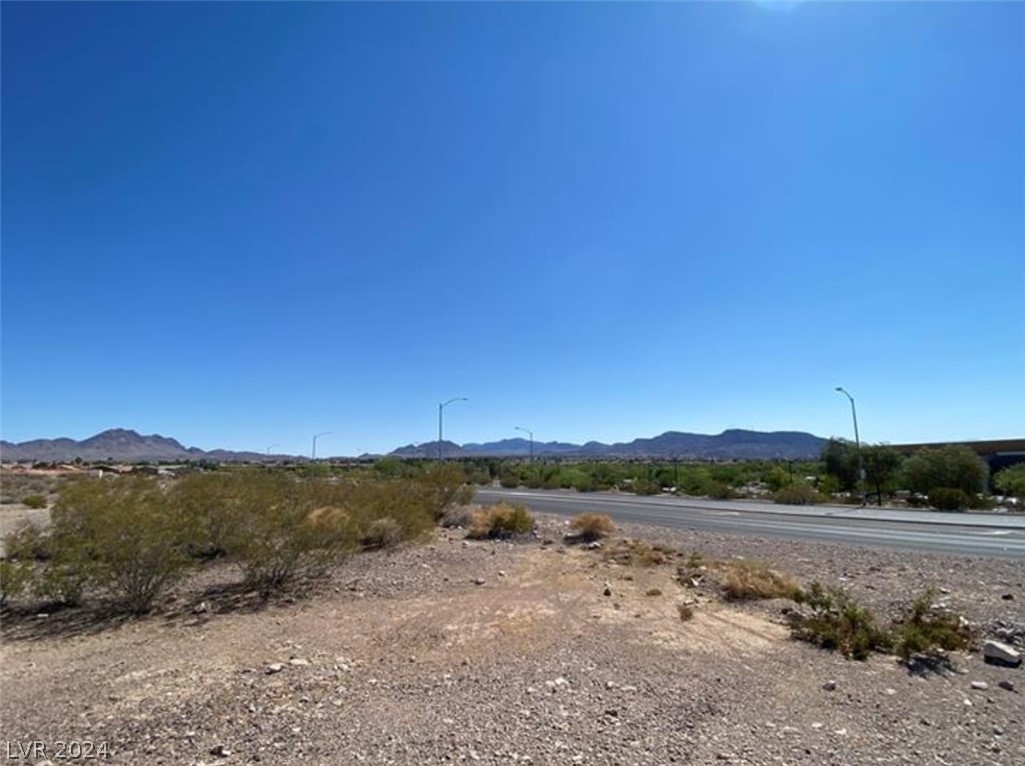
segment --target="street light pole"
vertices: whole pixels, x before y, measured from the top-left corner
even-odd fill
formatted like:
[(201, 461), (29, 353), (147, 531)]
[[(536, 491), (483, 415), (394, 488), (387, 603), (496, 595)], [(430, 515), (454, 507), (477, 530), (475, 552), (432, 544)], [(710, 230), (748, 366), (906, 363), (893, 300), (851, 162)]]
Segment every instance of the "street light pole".
[(530, 463), (533, 464), (534, 460), (533, 437), (533, 432), (528, 429), (518, 426), (513, 428), (516, 430), (520, 430), (525, 432), (529, 434), (530, 454)]
[(863, 507), (867, 504), (865, 491), (864, 480), (865, 477), (862, 463), (862, 459), (855, 402), (853, 396), (842, 387), (838, 386), (835, 390), (846, 395), (850, 402), (855, 436), (857, 461), (858, 467), (858, 484), (861, 497), (861, 503)]
[(443, 460), (442, 446), (443, 444), (443, 411), (445, 407), (454, 402), (459, 401), (467, 401), (467, 397), (456, 397), (442, 403), (439, 403), (438, 410), (438, 456), (439, 462)]
[(321, 432), (313, 436), (312, 443), (311, 460), (316, 460), (316, 450), (317, 440), (320, 436), (332, 434), (334, 432)]

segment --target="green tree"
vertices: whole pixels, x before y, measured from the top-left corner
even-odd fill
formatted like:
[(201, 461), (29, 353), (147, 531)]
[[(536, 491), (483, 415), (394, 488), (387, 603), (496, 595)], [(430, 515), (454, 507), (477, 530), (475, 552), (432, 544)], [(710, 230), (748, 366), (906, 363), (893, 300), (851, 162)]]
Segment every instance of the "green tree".
[(862, 451), (862, 460), (868, 484), (875, 489), (879, 505), (882, 505), (884, 491), (890, 491), (895, 488), (895, 481), (899, 474), (903, 459), (900, 453), (886, 445), (866, 445)]
[(1025, 463), (1021, 463), (1016, 465), (1005, 468), (996, 473), (994, 477), (994, 486), (1001, 492), (1005, 494), (1020, 498), (1025, 498)]
[(840, 489), (844, 491), (852, 491), (857, 488), (858, 480), (858, 457), (856, 448), (854, 444), (846, 440), (831, 438), (824, 447), (821, 456), (824, 472), (836, 479)]
[(903, 468), (904, 480), (908, 488), (913, 491), (926, 494), (937, 488), (952, 489), (959, 489), (971, 498), (986, 489), (988, 474), (988, 466), (977, 454), (967, 447), (958, 445), (950, 445), (937, 448), (924, 448), (905, 461)]

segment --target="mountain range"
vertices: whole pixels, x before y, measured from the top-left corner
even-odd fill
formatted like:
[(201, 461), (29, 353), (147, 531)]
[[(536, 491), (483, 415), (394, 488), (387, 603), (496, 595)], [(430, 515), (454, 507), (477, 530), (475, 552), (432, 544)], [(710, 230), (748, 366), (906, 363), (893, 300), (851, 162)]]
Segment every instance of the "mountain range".
[[(533, 443), (533, 455), (540, 457), (726, 459), (802, 459), (818, 457), (826, 440), (805, 432), (765, 432), (731, 429), (716, 435), (708, 435), (670, 431), (657, 436), (612, 444), (590, 441), (580, 445), (555, 441)], [(208, 451), (184, 446), (175, 439), (157, 435), (142, 435), (129, 429), (111, 429), (81, 441), (66, 438), (34, 440), (20, 443), (0, 441), (0, 459), (6, 462), (44, 461), (49, 462), (66, 462), (75, 460), (128, 462), (205, 460), (219, 462), (254, 462), (304, 458), (288, 455), (272, 455), (256, 452), (240, 452), (217, 449)], [(442, 456), (447, 457), (525, 457), (530, 454), (531, 442), (521, 437), (492, 442), (459, 444), (447, 441), (442, 443)], [(399, 458), (434, 457), (438, 456), (438, 441), (398, 448), (388, 454)]]
[[(581, 445), (559, 442), (534, 442), (533, 447), (534, 455), (544, 457), (672, 458), (689, 459), (813, 459), (820, 455), (826, 439), (803, 432), (764, 432), (736, 429), (729, 429), (717, 435), (709, 435), (670, 431), (651, 438), (639, 438), (632, 441), (609, 444), (593, 441)], [(522, 438), (513, 438), (495, 442), (458, 445), (447, 441), (442, 444), (443, 457), (477, 457), (484, 456), (503, 457), (526, 456), (530, 454), (530, 441)], [(389, 454), (398, 457), (438, 457), (438, 441), (416, 445), (406, 445)]]

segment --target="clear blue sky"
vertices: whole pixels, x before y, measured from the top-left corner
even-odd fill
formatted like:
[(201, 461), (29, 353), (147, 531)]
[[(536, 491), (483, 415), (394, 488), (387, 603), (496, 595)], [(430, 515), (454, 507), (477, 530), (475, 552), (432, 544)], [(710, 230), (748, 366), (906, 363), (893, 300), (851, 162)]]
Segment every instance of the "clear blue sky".
[(89, 435), (113, 426), (169, 435), (198, 447), (308, 452), (312, 433), (325, 430), (319, 454), (381, 451), (436, 438), (437, 402), (466, 395), (446, 410), (446, 437), (462, 443), (522, 436), (513, 426), (532, 427), (538, 440), (626, 440), (673, 430), (717, 433), (731, 427), (851, 436), (850, 411), (836, 384), (856, 395), (863, 439), (890, 442), (1025, 436), (1025, 5), (1019, 3), (577, 4), (40, 4), (2, 3), (2, 435), (8, 440)]

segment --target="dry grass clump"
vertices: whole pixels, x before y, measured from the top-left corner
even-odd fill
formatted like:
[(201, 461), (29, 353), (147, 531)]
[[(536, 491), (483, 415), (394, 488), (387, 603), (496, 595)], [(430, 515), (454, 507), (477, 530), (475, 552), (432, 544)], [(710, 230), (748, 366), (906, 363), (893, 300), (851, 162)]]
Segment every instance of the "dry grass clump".
[(682, 602), (677, 605), (677, 609), (679, 616), (682, 621), (690, 621), (694, 616), (694, 608), (689, 602)]
[(663, 594), (662, 590), (658, 588), (652, 588), (646, 591), (645, 595), (651, 597), (657, 597)]
[(665, 548), (660, 546), (652, 547), (640, 540), (621, 540), (604, 552), (604, 558), (609, 561), (626, 566), (640, 565), (645, 566), (658, 566), (666, 563), (669, 559)]
[(717, 567), (721, 573), (721, 585), (724, 596), (729, 600), (750, 600), (784, 598), (796, 598), (802, 591), (797, 581), (791, 576), (770, 568), (766, 565), (758, 562), (722, 562)]
[(493, 506), (479, 510), (473, 514), (469, 530), (467, 536), (473, 539), (487, 539), (506, 538), (530, 532), (534, 526), (534, 519), (524, 506), (514, 506), (507, 503), (499, 503)]
[(615, 531), (615, 526), (610, 518), (606, 515), (594, 513), (581, 513), (572, 520), (570, 525), (576, 539), (583, 542), (592, 542), (606, 537)]

